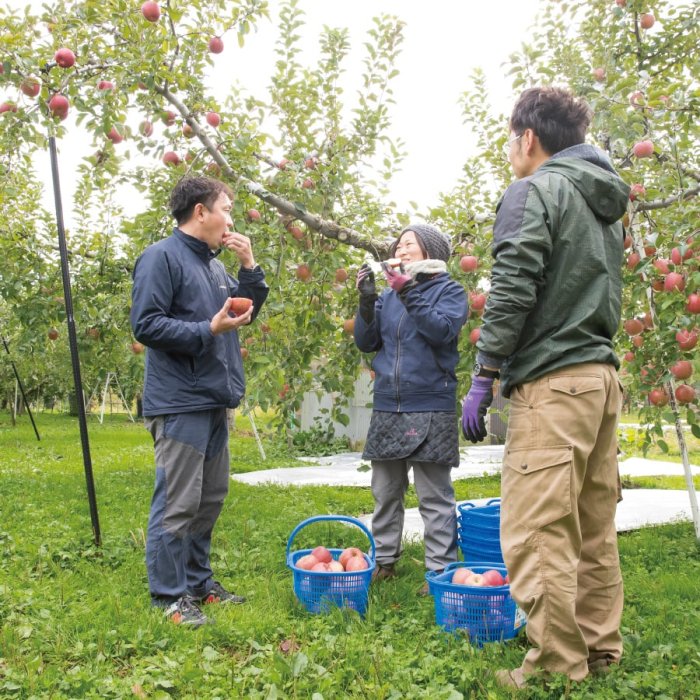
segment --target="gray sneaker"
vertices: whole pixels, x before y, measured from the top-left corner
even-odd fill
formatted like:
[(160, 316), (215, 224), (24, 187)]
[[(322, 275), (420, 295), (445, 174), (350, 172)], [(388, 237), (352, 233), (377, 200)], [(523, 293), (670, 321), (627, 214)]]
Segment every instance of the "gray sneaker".
[(204, 605), (217, 603), (226, 604), (241, 604), (246, 602), (246, 598), (228, 591), (218, 582), (214, 580), (214, 583), (208, 594), (198, 602)]
[(182, 596), (165, 609), (165, 615), (172, 623), (195, 628), (206, 624), (210, 621), (203, 613), (191, 597), (187, 596)]

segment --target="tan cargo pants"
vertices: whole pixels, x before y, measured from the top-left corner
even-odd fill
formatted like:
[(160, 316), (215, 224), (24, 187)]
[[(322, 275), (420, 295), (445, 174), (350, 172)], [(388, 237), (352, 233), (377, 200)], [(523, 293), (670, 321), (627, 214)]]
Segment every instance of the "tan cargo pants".
[(510, 397), (511, 404), (502, 478), (501, 537), (505, 561), (510, 575), (512, 596), (528, 616), (527, 633), (533, 648), (526, 654), (521, 669), (526, 675), (539, 670), (564, 673), (574, 680), (586, 678), (590, 662), (618, 662), (622, 653), (620, 626), (623, 603), (623, 592), (614, 519), (618, 494), (617, 440), (616, 433), (621, 403), (621, 389), (614, 366), (602, 364), (580, 364), (556, 371), (514, 389)]

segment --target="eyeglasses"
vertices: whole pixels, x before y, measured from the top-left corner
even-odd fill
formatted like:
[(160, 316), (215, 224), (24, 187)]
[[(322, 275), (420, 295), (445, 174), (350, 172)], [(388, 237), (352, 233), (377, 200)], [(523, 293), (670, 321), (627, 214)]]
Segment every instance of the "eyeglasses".
[(503, 150), (506, 156), (509, 155), (510, 151), (511, 144), (521, 138), (523, 134), (522, 134), (515, 136), (506, 141), (503, 147)]

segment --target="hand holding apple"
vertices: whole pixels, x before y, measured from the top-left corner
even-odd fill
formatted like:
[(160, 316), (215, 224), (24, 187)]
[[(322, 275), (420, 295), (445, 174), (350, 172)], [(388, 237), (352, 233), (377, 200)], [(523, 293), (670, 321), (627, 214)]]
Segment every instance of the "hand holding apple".
[(210, 328), (213, 335), (217, 335), (237, 329), (241, 326), (250, 323), (252, 319), (253, 309), (252, 304), (249, 309), (240, 315), (232, 316), (230, 314), (233, 299), (229, 297), (220, 311), (211, 319)]

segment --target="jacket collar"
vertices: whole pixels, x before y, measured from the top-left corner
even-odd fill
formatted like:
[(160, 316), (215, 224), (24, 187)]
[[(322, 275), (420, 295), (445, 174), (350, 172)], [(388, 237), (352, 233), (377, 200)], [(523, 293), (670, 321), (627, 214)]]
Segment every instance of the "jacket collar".
[(219, 251), (211, 251), (206, 243), (190, 235), (185, 233), (176, 226), (173, 231), (173, 236), (182, 242), (194, 252), (199, 257), (204, 261), (208, 262), (219, 254)]

